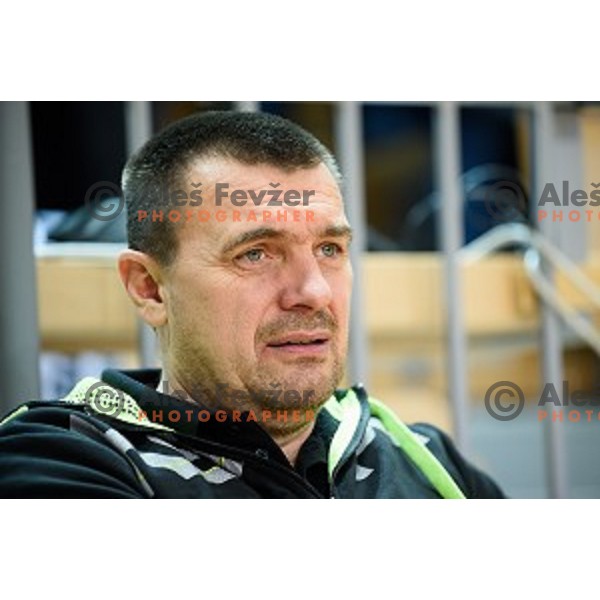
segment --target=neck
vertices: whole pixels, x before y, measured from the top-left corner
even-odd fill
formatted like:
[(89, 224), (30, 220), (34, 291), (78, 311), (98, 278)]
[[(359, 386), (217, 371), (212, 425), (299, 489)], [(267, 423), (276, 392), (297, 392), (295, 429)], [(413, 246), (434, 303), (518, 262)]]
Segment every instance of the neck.
[[(314, 420), (307, 422), (301, 429), (297, 429), (290, 433), (279, 431), (275, 433), (267, 430), (270, 435), (281, 449), (292, 466), (295, 466), (296, 460), (301, 447), (311, 434), (314, 428)], [(164, 370), (163, 372), (157, 390), (161, 392), (166, 389), (165, 383), (168, 382), (170, 390), (180, 390), (185, 392), (183, 399), (194, 404), (196, 400), (188, 394), (181, 385), (179, 385), (173, 377), (166, 377)]]
[(295, 431), (291, 435), (284, 437), (274, 437), (275, 442), (278, 444), (292, 466), (295, 466), (299, 451), (314, 429), (314, 421), (312, 421), (299, 431)]

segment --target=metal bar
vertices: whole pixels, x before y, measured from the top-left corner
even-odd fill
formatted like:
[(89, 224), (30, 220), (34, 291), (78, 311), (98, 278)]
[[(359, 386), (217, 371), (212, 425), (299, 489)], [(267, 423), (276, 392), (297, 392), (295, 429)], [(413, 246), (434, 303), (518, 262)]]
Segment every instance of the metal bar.
[(467, 342), (463, 305), (463, 280), (458, 252), (464, 243), (463, 194), (460, 182), (460, 174), (461, 168), (459, 107), (453, 102), (439, 102), (436, 112), (434, 144), (435, 150), (437, 187), (440, 195), (440, 210), (438, 219), (438, 233), (440, 240), (440, 247), (445, 256), (446, 328), (447, 340), (447, 372), (449, 396), (453, 412), (454, 434), (457, 445), (463, 453), (468, 454), (470, 447), (469, 431)]
[[(553, 137), (555, 126), (553, 110), (548, 102), (539, 102), (534, 105), (533, 132), (534, 176), (534, 198), (539, 198), (546, 182), (552, 182), (554, 157), (553, 152)], [(544, 301), (541, 308), (541, 326), (542, 374), (543, 384), (552, 383), (562, 402), (563, 360), (559, 318)], [(546, 464), (549, 494), (553, 498), (568, 498), (568, 486), (566, 460), (566, 447), (564, 425), (558, 421), (554, 422), (550, 420), (545, 423)], [(560, 231), (558, 222), (553, 223), (546, 220), (539, 223), (540, 231), (552, 242), (560, 242)], [(542, 264), (542, 269), (549, 281), (553, 281), (553, 269), (545, 260)], [(537, 203), (532, 202), (532, 210), (536, 211)], [(534, 217), (534, 223), (538, 220)]]
[[(567, 181), (571, 191), (584, 188), (583, 173), (583, 148), (580, 117), (576, 108), (555, 106), (553, 111), (554, 133), (552, 143), (554, 157), (552, 173), (555, 179), (560, 179), (556, 183), (558, 192), (563, 181)], [(580, 263), (585, 261), (588, 248), (588, 226), (585, 220), (585, 207), (570, 205), (568, 209), (568, 214), (579, 213), (579, 220), (565, 218), (559, 227), (560, 235), (560, 249), (573, 260)], [(556, 206), (552, 205), (548, 207), (552, 210)]]
[(367, 226), (365, 206), (364, 155), (362, 104), (357, 102), (338, 102), (336, 106), (334, 136), (337, 156), (344, 178), (344, 197), (348, 219), (353, 230), (353, 240), (350, 253), (354, 274), (353, 292), (351, 302), (351, 313), (349, 339), (349, 353), (348, 376), (350, 382), (368, 385), (369, 366), (368, 355), (368, 340), (365, 321), (364, 282), (362, 267), (363, 256), (367, 249)]
[(36, 271), (33, 244), (33, 233), (35, 198), (29, 107), (27, 102), (0, 102), (0, 257), (0, 337), (0, 364), (2, 368), (0, 379), (0, 413), (3, 414), (23, 401), (39, 398), (39, 340)]
[[(128, 156), (130, 156), (142, 146), (151, 136), (153, 131), (151, 102), (145, 101), (133, 101), (125, 103), (126, 111), (126, 143)], [(152, 328), (138, 318), (138, 347), (141, 367), (156, 367), (160, 364), (157, 338)]]
[(132, 154), (140, 148), (151, 136), (153, 131), (151, 102), (145, 101), (131, 101), (125, 103), (126, 111), (126, 134), (127, 138), (126, 143), (128, 155)]
[(256, 112), (260, 111), (260, 102), (254, 101), (235, 101), (234, 106), (235, 110), (243, 112)]

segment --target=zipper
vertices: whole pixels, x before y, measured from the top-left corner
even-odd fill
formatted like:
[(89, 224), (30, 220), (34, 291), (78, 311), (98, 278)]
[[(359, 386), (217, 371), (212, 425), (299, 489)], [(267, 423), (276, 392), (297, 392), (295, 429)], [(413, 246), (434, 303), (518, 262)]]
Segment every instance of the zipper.
[[(259, 458), (254, 453), (229, 447), (224, 445), (199, 439), (179, 432), (153, 431), (152, 435), (162, 438), (171, 443), (176, 442), (184, 449), (194, 452), (203, 452), (245, 461), (263, 469), (275, 471), (293, 482), (295, 486), (300, 487), (311, 496), (318, 499), (326, 498), (313, 486), (292, 469), (266, 458)], [(146, 434), (148, 430), (142, 427), (131, 426), (119, 428), (123, 430), (128, 430)]]
[(260, 458), (254, 453), (242, 450), (234, 449), (230, 447), (210, 442), (203, 441), (199, 442), (196, 438), (188, 439), (188, 435), (176, 433), (176, 439), (180, 440), (181, 437), (185, 437), (185, 441), (193, 442), (192, 446), (186, 449), (193, 450), (196, 445), (201, 446), (205, 446), (211, 450), (211, 454), (216, 454), (225, 456), (229, 458), (238, 458), (251, 463), (262, 469), (264, 468), (276, 471), (285, 477), (291, 480), (297, 485), (301, 487), (311, 495), (319, 499), (325, 498), (319, 491), (302, 477), (294, 470), (268, 458)]

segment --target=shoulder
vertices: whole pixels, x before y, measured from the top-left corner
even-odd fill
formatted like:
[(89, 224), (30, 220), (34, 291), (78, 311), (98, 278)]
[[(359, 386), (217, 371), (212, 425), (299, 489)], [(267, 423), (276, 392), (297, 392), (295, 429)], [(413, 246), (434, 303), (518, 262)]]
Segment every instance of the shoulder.
[(98, 419), (88, 415), (83, 408), (55, 401), (51, 402), (30, 402), (20, 406), (0, 423), (0, 497), (45, 497), (95, 498), (110, 497), (141, 497), (145, 494), (134, 469), (125, 456), (111, 441), (111, 428)]
[[(458, 450), (448, 435), (438, 428), (432, 425), (424, 423), (419, 423), (408, 426), (402, 422), (394, 412), (381, 401), (368, 395), (368, 413), (379, 422), (379, 427), (388, 433), (392, 442), (397, 446), (399, 452), (408, 453), (414, 452), (413, 461), (419, 462), (434, 473), (439, 471), (439, 466), (443, 467), (441, 479), (447, 481), (446, 472), (454, 482), (448, 482), (450, 488), (459, 487), (462, 494), (468, 498), (503, 498), (504, 496), (497, 484), (486, 474), (481, 471), (465, 459)], [(421, 446), (429, 452), (424, 454), (420, 451)], [(431, 454), (437, 461), (430, 461)]]
[(462, 455), (450, 437), (445, 432), (433, 425), (425, 423), (417, 423), (409, 426), (410, 429), (439, 461), (452, 476), (468, 498), (505, 498), (504, 493), (493, 479), (470, 462)]

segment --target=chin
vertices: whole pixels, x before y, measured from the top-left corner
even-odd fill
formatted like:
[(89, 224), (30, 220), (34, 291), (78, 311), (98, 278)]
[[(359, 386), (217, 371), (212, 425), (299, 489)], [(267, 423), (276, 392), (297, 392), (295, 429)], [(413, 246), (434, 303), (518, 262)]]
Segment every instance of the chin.
[(318, 367), (313, 365), (303, 369), (297, 369), (291, 374), (287, 373), (279, 380), (285, 389), (298, 391), (303, 397), (305, 408), (311, 407), (315, 408), (321, 405), (329, 398), (336, 388), (341, 380), (341, 373), (338, 374), (337, 369)]
[(256, 390), (280, 390), (279, 395), (268, 394), (263, 396), (264, 408), (275, 410), (279, 408), (318, 408), (330, 397), (341, 379), (337, 364), (313, 364), (300, 365), (279, 365), (275, 368), (259, 367), (256, 372), (259, 377), (254, 377), (250, 387)]

